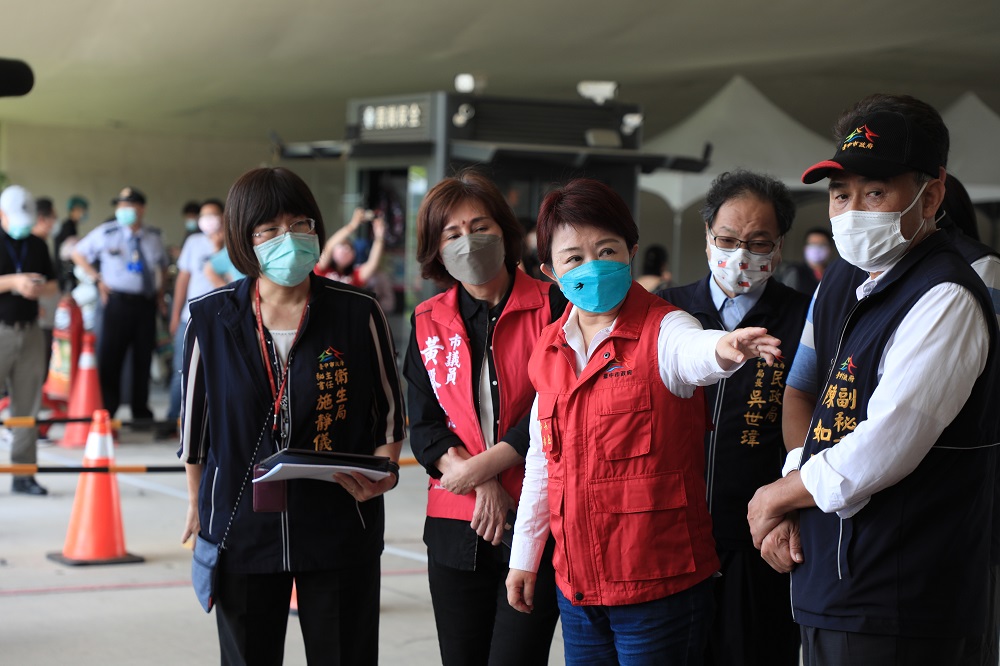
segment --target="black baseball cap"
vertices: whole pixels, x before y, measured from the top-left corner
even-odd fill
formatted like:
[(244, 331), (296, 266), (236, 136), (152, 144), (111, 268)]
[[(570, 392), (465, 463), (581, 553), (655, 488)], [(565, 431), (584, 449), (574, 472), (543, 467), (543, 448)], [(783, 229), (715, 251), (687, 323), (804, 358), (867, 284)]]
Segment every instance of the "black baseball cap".
[(116, 205), (121, 202), (128, 202), (142, 205), (146, 205), (146, 198), (142, 192), (132, 187), (126, 187), (120, 191), (120, 192), (116, 198), (112, 199), (112, 205)]
[(887, 179), (906, 172), (916, 171), (937, 178), (944, 161), (941, 155), (925, 132), (900, 112), (880, 111), (866, 116), (862, 116), (852, 123), (854, 129), (839, 142), (835, 155), (808, 168), (801, 177), (802, 183), (811, 184), (829, 176), (831, 171), (846, 171), (870, 178)]

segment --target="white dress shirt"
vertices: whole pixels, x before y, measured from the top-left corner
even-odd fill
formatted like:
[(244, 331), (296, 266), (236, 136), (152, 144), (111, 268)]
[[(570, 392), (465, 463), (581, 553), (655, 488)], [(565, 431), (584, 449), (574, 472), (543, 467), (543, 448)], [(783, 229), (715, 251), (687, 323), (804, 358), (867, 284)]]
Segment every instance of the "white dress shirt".
[[(988, 328), (978, 301), (968, 290), (954, 283), (942, 283), (931, 289), (914, 304), (890, 338), (880, 359), (878, 370), (879, 382), (868, 402), (867, 418), (837, 444), (817, 453), (800, 466), (802, 447), (792, 450), (785, 461), (784, 474), (799, 467), (802, 482), (822, 511), (848, 518), (860, 512), (874, 494), (899, 482), (918, 466), (943, 431), (955, 418), (969, 397), (975, 382), (984, 369), (989, 349)], [(856, 295), (859, 300), (871, 291), (890, 271), (886, 271), (877, 278), (867, 280), (857, 288)]]
[[(743, 364), (737, 365), (727, 371), (719, 366), (715, 350), (718, 340), (726, 334), (722, 331), (704, 330), (696, 319), (685, 312), (678, 310), (667, 314), (661, 321), (657, 344), (659, 374), (665, 386), (678, 397), (689, 398), (698, 386), (709, 385), (736, 372)], [(536, 395), (530, 414), (530, 445), (525, 461), (525, 473), (514, 531), (510, 567), (533, 572), (537, 571), (549, 530), (546, 457), (542, 450), (540, 428), (537, 416), (538, 403)], [(577, 309), (574, 305), (563, 328), (568, 344), (575, 354), (577, 375), (585, 368), (592, 353), (611, 333), (617, 320), (594, 336), (589, 347), (585, 349)]]

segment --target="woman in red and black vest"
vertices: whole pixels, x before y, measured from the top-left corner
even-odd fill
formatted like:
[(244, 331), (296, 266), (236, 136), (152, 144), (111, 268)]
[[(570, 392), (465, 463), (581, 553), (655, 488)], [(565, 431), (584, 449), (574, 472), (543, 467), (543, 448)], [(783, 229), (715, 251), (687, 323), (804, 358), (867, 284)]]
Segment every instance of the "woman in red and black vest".
[(507, 583), (511, 606), (528, 613), (537, 599), (535, 570), (549, 532), (556, 540), (553, 558), (567, 664), (701, 664), (714, 603), (709, 579), (719, 568), (706, 500), (703, 439), (707, 422), (702, 387), (734, 373), (746, 358), (760, 356), (772, 363), (779, 343), (762, 328), (743, 328), (729, 333), (704, 330), (695, 318), (647, 292), (631, 278), (630, 263), (637, 250), (638, 230), (625, 201), (607, 185), (582, 178), (548, 194), (542, 204), (537, 225), (539, 255), (543, 272), (558, 282), (573, 307), (542, 333), (527, 366), (538, 395), (530, 415), (530, 442)]
[(529, 447), (528, 414), (534, 395), (526, 370), (530, 353), (542, 329), (560, 316), (567, 303), (557, 286), (531, 278), (517, 267), (522, 254), (523, 230), (497, 187), (480, 173), (467, 170), (436, 185), (427, 195), (418, 214), (418, 256), (424, 277), (448, 286), (447, 290), (417, 306), (412, 317), (412, 332), (405, 362), (413, 453), (430, 475), (424, 540), (428, 548), (428, 574), (443, 665), (545, 664), (558, 616), (550, 545), (540, 564), (537, 611), (530, 615), (519, 614), (504, 603), (511, 531), (524, 473), (524, 457)]

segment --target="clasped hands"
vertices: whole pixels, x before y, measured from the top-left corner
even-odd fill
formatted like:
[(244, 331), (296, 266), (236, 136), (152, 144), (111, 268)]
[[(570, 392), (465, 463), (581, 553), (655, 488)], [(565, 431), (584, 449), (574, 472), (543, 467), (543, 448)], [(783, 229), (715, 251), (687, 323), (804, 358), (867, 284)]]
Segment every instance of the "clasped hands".
[(761, 551), (761, 556), (772, 568), (781, 573), (788, 573), (804, 561), (800, 540), (798, 510), (786, 511), (780, 504), (780, 498), (785, 486), (791, 483), (786, 479), (780, 479), (773, 483), (759, 488), (749, 503), (747, 517), (755, 547)]
[(494, 476), (483, 480), (474, 456), (472, 458), (462, 447), (453, 447), (443, 456), (448, 459), (439, 482), (444, 489), (458, 495), (465, 495), (474, 490), (476, 494), (474, 515), (470, 525), (478, 535), (495, 546), (499, 545), (505, 529), (508, 529), (507, 520), (508, 511), (516, 506), (513, 499)]

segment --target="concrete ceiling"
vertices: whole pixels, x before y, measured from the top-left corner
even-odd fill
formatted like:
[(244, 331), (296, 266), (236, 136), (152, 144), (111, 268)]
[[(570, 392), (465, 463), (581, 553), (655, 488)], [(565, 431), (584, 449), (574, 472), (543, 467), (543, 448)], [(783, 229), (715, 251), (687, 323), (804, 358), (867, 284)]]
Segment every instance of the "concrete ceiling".
[(35, 89), (25, 97), (0, 100), (0, 120), (88, 128), (112, 128), (193, 136), (265, 139), (272, 130), (288, 141), (342, 138), (346, 99), (450, 89), (456, 72), (476, 72), (487, 76), (489, 95), (575, 99), (575, 82), (584, 79), (618, 80), (621, 100), (643, 104), (646, 116), (645, 136), (650, 137), (684, 118), (739, 72), (788, 113), (825, 136), (840, 109), (872, 91), (908, 92), (944, 109), (968, 89), (1000, 113), (1000, 4), (995, 0), (875, 0), (812, 4), (799, 0), (699, 0), (508, 0), (495, 3), (447, 0), (286, 0), (282, 2), (255, 0), (44, 0), (6, 3), (2, 5), (4, 29), (0, 56), (26, 60), (35, 71)]

